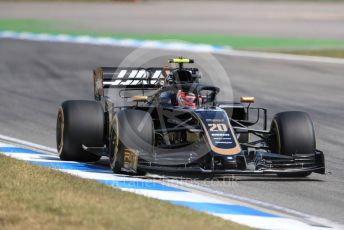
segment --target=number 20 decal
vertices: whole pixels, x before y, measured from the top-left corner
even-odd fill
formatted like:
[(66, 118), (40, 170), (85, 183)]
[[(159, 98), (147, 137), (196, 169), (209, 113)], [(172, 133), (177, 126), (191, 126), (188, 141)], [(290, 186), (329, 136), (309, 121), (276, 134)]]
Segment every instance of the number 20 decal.
[(209, 131), (214, 132), (227, 132), (228, 129), (226, 125), (224, 124), (208, 124), (209, 128), (210, 127)]

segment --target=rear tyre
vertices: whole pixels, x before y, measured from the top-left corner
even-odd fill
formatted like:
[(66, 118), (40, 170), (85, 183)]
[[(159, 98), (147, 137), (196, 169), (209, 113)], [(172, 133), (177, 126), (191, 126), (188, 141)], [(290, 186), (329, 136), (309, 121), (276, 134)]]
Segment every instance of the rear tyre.
[(89, 153), (82, 148), (82, 144), (89, 147), (102, 147), (104, 144), (103, 138), (104, 134), (104, 114), (103, 109), (100, 103), (92, 101), (79, 100), (77, 101), (64, 101), (58, 111), (56, 133), (57, 150), (61, 160), (87, 162), (93, 162), (99, 160), (99, 156)]
[[(276, 114), (272, 121), (271, 126), (272, 139), (271, 140), (271, 150), (272, 152), (290, 156), (294, 154), (305, 154), (314, 153), (316, 148), (315, 134), (313, 124), (311, 119), (307, 113), (298, 111), (291, 111), (289, 112), (284, 112)], [(279, 173), (278, 176), (285, 177), (304, 177), (309, 176), (312, 172), (298, 172), (296, 173)]]
[[(153, 122), (150, 114), (144, 111), (138, 110), (129, 109), (127, 110), (123, 110), (117, 113), (112, 123), (112, 129), (110, 135), (110, 154), (109, 158), (110, 162), (110, 167), (114, 173), (123, 173), (122, 169), (124, 162), (124, 157), (125, 151), (136, 151), (148, 153), (152, 153), (153, 149)], [(144, 172), (138, 171), (139, 174), (143, 174)]]

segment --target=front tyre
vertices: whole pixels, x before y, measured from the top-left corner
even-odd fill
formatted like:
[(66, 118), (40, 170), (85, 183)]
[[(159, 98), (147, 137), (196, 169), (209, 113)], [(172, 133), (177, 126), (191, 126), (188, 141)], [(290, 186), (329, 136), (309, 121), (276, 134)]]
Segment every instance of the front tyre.
[(149, 113), (144, 111), (131, 109), (127, 109), (118, 112), (115, 116), (113, 120), (111, 125), (110, 142), (110, 153), (109, 157), (111, 170), (115, 173), (123, 173), (122, 168), (124, 164), (124, 156), (126, 152), (136, 151), (140, 153), (152, 153), (153, 149), (153, 134), (154, 128), (153, 121)]
[[(272, 135), (271, 142), (271, 152), (290, 156), (296, 154), (305, 154), (314, 153), (316, 149), (315, 133), (312, 121), (308, 114), (304, 112), (296, 111), (291, 111), (289, 112), (284, 112), (276, 114), (272, 121), (271, 126), (271, 131)], [(294, 173), (279, 173), (278, 176), (287, 177), (287, 176), (296, 177), (305, 177), (311, 174), (311, 172), (296, 172)]]
[(99, 160), (99, 156), (89, 153), (82, 148), (82, 144), (89, 147), (100, 147), (104, 146), (103, 135), (104, 137), (104, 114), (103, 109), (100, 103), (94, 101), (78, 100), (73, 101), (66, 101), (62, 103), (58, 111), (56, 133), (57, 150), (61, 160), (87, 162), (93, 162)]

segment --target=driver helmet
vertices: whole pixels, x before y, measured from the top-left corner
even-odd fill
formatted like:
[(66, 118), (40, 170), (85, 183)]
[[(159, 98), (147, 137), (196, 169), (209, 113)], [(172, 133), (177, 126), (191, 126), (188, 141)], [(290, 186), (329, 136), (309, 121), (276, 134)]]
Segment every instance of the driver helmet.
[(197, 105), (196, 100), (196, 95), (194, 93), (181, 90), (179, 90), (177, 94), (177, 99), (178, 105), (183, 106), (189, 108), (195, 109)]

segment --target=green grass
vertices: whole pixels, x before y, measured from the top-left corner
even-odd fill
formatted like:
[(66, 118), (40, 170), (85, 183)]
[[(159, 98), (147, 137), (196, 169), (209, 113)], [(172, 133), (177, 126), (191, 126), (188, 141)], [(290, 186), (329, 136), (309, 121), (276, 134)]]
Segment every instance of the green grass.
[(116, 38), (130, 38), (142, 40), (180, 40), (193, 43), (198, 43), (222, 46), (229, 46), (238, 49), (295, 49), (331, 49), (344, 48), (344, 40), (318, 39), (305, 39), (283, 38), (260, 37), (248, 36), (234, 36), (215, 34), (162, 34), (148, 33), (144, 34), (132, 33), (114, 33), (106, 32), (84, 31), (76, 29), (78, 25), (68, 22), (47, 20), (25, 19), (2, 19), (0, 22), (0, 30), (8, 30), (20, 32), (24, 31), (29, 32), (58, 34), (63, 33), (75, 35), (106, 36)]
[(164, 202), (125, 192), (91, 181), (53, 170), (32, 165), (0, 154), (0, 229), (85, 229), (182, 229), (195, 230), (207, 228), (214, 229), (235, 229), (242, 230), (248, 228), (222, 219)]
[(10, 30), (20, 32), (20, 31), (35, 32), (49, 32), (47, 33), (57, 30), (62, 30), (64, 27), (63, 22), (59, 22), (47, 20), (24, 19), (0, 19), (0, 29), (3, 30)]
[(162, 34), (148, 33), (144, 34), (132, 33), (117, 33), (105, 32), (85, 31), (77, 29), (78, 25), (74, 22), (62, 21), (27, 19), (0, 19), (0, 30), (4, 31), (8, 30), (12, 31), (21, 32), (47, 33), (54, 34), (85, 35), (100, 37), (109, 37), (122, 39), (125, 38), (144, 40), (172, 41), (176, 40), (199, 44), (206, 44), (231, 47), (235, 49), (252, 50), (307, 55), (334, 57), (342, 58), (344, 55), (344, 40), (318, 39), (274, 38), (270, 37), (236, 36), (213, 34)]

